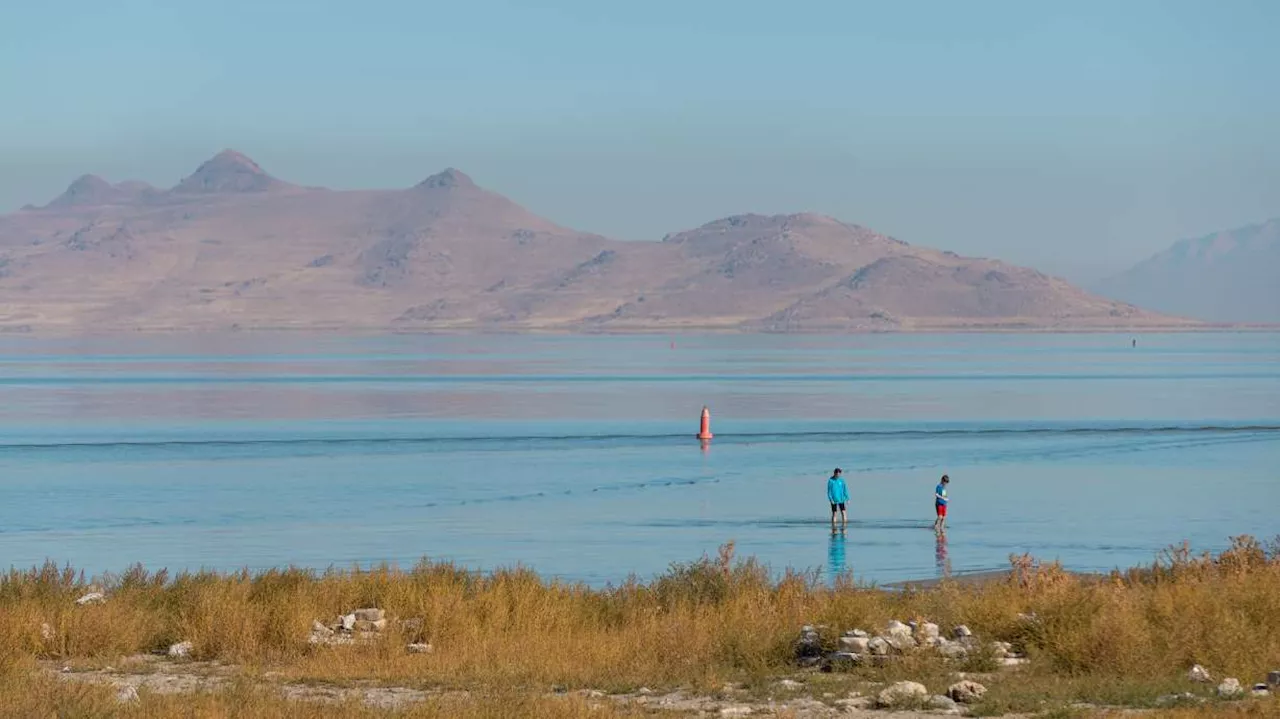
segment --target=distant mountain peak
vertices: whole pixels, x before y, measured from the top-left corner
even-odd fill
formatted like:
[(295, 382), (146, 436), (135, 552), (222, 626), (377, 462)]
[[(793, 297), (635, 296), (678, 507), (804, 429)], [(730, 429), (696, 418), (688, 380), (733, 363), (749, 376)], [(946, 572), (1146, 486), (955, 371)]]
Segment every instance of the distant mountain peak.
[(114, 186), (100, 176), (89, 174), (85, 174), (73, 181), (64, 192), (48, 204), (47, 208), (77, 207), (110, 204), (134, 199), (142, 191), (132, 183), (123, 183)]
[(471, 178), (460, 170), (450, 167), (425, 179), (416, 186), (420, 188), (466, 188), (476, 186)]
[(220, 193), (242, 193), (261, 192), (288, 185), (271, 176), (249, 157), (233, 149), (225, 149), (201, 164), (193, 174), (184, 179), (174, 188), (174, 192), (197, 194)]

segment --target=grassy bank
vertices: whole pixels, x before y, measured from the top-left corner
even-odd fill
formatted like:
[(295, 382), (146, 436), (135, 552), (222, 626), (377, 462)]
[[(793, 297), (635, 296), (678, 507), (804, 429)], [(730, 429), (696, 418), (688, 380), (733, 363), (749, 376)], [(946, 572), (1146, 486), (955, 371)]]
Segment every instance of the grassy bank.
[[(747, 698), (773, 696), (779, 677), (798, 677), (808, 694), (823, 702), (881, 682), (912, 678), (941, 693), (957, 671), (992, 672), (990, 659), (977, 654), (960, 667), (926, 653), (846, 673), (801, 672), (793, 664), (793, 641), (804, 623), (840, 629), (881, 627), (891, 619), (934, 621), (945, 628), (964, 623), (985, 640), (1009, 641), (1031, 661), (1011, 678), (989, 673), (989, 694), (973, 713), (1053, 711), (1082, 701), (1097, 705), (1151, 706), (1161, 694), (1205, 691), (1186, 681), (1187, 667), (1202, 663), (1218, 677), (1237, 676), (1247, 686), (1280, 668), (1280, 546), (1241, 537), (1217, 557), (1173, 549), (1152, 566), (1086, 579), (1024, 557), (1014, 558), (1008, 579), (972, 584), (945, 582), (921, 591), (889, 592), (843, 583), (825, 587), (809, 576), (790, 574), (777, 579), (753, 560), (735, 561), (729, 546), (719, 556), (677, 566), (653, 580), (600, 590), (542, 580), (531, 571), (512, 570), (480, 575), (447, 564), (318, 573), (294, 568), (262, 572), (169, 574), (136, 568), (100, 582), (106, 602), (81, 606), (74, 601), (93, 588), (79, 573), (49, 565), (0, 577), (0, 706), (22, 701), (30, 717), (66, 706), (166, 717), (183, 701), (184, 716), (231, 716), (235, 707), (256, 706), (260, 716), (307, 716), (303, 709), (262, 687), (264, 682), (346, 687), (371, 683), (444, 692), (404, 710), (415, 716), (624, 716), (642, 711), (632, 704), (591, 707), (572, 690), (724, 693), (727, 684)], [(68, 666), (74, 671), (127, 666), (130, 656), (160, 652), (183, 640), (192, 644), (191, 666), (234, 666), (230, 681), (197, 697), (149, 696), (121, 706), (108, 689), (52, 679), (39, 666)], [(393, 620), (379, 640), (347, 647), (308, 644), (313, 621), (328, 619), (360, 607), (382, 607)], [(1220, 706), (1219, 711), (1250, 714), (1275, 710), (1275, 699)], [(334, 703), (304, 710), (378, 717), (380, 710)], [(410, 642), (430, 642), (430, 654), (406, 653)]]

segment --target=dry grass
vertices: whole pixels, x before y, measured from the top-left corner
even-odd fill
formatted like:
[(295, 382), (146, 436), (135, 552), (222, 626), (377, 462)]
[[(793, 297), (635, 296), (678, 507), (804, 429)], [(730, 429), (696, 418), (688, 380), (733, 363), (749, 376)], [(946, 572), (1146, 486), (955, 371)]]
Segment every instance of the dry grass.
[[(788, 574), (776, 579), (754, 560), (733, 562), (731, 546), (715, 558), (675, 566), (655, 580), (599, 590), (543, 580), (528, 570), (510, 570), (481, 575), (446, 564), (426, 563), (404, 571), (391, 568), (321, 573), (298, 569), (172, 576), (136, 568), (101, 582), (110, 599), (103, 605), (77, 606), (73, 601), (89, 588), (84, 576), (50, 565), (0, 576), (0, 668), (10, 685), (21, 685), (19, 668), (35, 659), (116, 661), (122, 656), (159, 651), (180, 640), (193, 641), (196, 658), (232, 663), (258, 673), (269, 669), (284, 680), (339, 682), (369, 680), (405, 686), (463, 688), (480, 694), (460, 716), (488, 716), (485, 702), (531, 701), (526, 716), (574, 716), (586, 706), (544, 696), (554, 686), (618, 691), (686, 687), (712, 693), (730, 681), (759, 685), (790, 672), (791, 645), (801, 624), (826, 624), (835, 629), (881, 626), (890, 619), (926, 618), (943, 626), (966, 623), (983, 638), (1011, 641), (1033, 659), (1024, 679), (992, 691), (988, 710), (1024, 710), (1073, 701), (1142, 705), (1177, 686), (1193, 662), (1250, 684), (1280, 663), (1280, 547), (1238, 537), (1232, 548), (1215, 557), (1173, 549), (1155, 565), (1103, 578), (1078, 576), (1018, 557), (1008, 580), (977, 584), (945, 583), (926, 590), (895, 593), (847, 584), (825, 587), (809, 576)], [(306, 642), (312, 622), (365, 606), (383, 607), (391, 617), (423, 619), (420, 631), (393, 630), (387, 639), (367, 646), (315, 647)], [(935, 692), (945, 687), (950, 670), (934, 658), (917, 658), (887, 668), (859, 670), (858, 679), (924, 678)], [(49, 708), (64, 700), (95, 706), (97, 690), (41, 686), (20, 694)], [(226, 692), (199, 698), (209, 717), (247, 698)], [(260, 716), (301, 716), (264, 694)], [(409, 641), (430, 641), (436, 652), (414, 656), (403, 651)], [(161, 708), (169, 699), (157, 698), (142, 705)], [(52, 629), (51, 638), (42, 637), (42, 622)]]

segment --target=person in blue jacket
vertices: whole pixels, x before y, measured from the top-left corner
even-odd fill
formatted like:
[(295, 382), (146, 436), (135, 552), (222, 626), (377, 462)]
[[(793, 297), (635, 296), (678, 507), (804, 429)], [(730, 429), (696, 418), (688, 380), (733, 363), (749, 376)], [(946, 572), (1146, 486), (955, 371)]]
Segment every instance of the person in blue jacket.
[(831, 509), (831, 518), (832, 528), (836, 527), (837, 511), (840, 517), (840, 525), (843, 530), (847, 522), (846, 504), (848, 500), (848, 491), (845, 481), (842, 476), (842, 470), (837, 467), (827, 482), (827, 496)]

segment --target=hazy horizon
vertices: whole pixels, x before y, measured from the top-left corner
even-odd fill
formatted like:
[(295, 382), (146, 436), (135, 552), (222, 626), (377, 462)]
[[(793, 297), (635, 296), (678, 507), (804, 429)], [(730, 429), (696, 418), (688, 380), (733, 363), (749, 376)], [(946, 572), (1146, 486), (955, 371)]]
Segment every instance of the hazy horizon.
[(169, 7), (138, 0), (104, 7), (76, 0), (54, 9), (30, 4), (15, 7), (0, 34), (0, 85), (15, 111), (0, 117), (0, 212), (48, 201), (84, 172), (170, 186), (224, 146), (241, 150), (282, 180), (341, 189), (408, 186), (449, 165), (560, 224), (621, 239), (654, 239), (734, 213), (818, 211), (920, 244), (1029, 265), (1083, 282), (1130, 265), (1180, 240), (1280, 216), (1280, 100), (1271, 86), (1280, 58), (1272, 37), (1280, 6), (1243, 0), (1214, 6), (1190, 2), (1081, 3), (1068, 8), (989, 2), (973, 5), (801, 2), (779, 12), (761, 3), (650, 3), (638, 8), (561, 1), (534, 10), (512, 2), (326, 4), (229, 2), (214, 6)]

